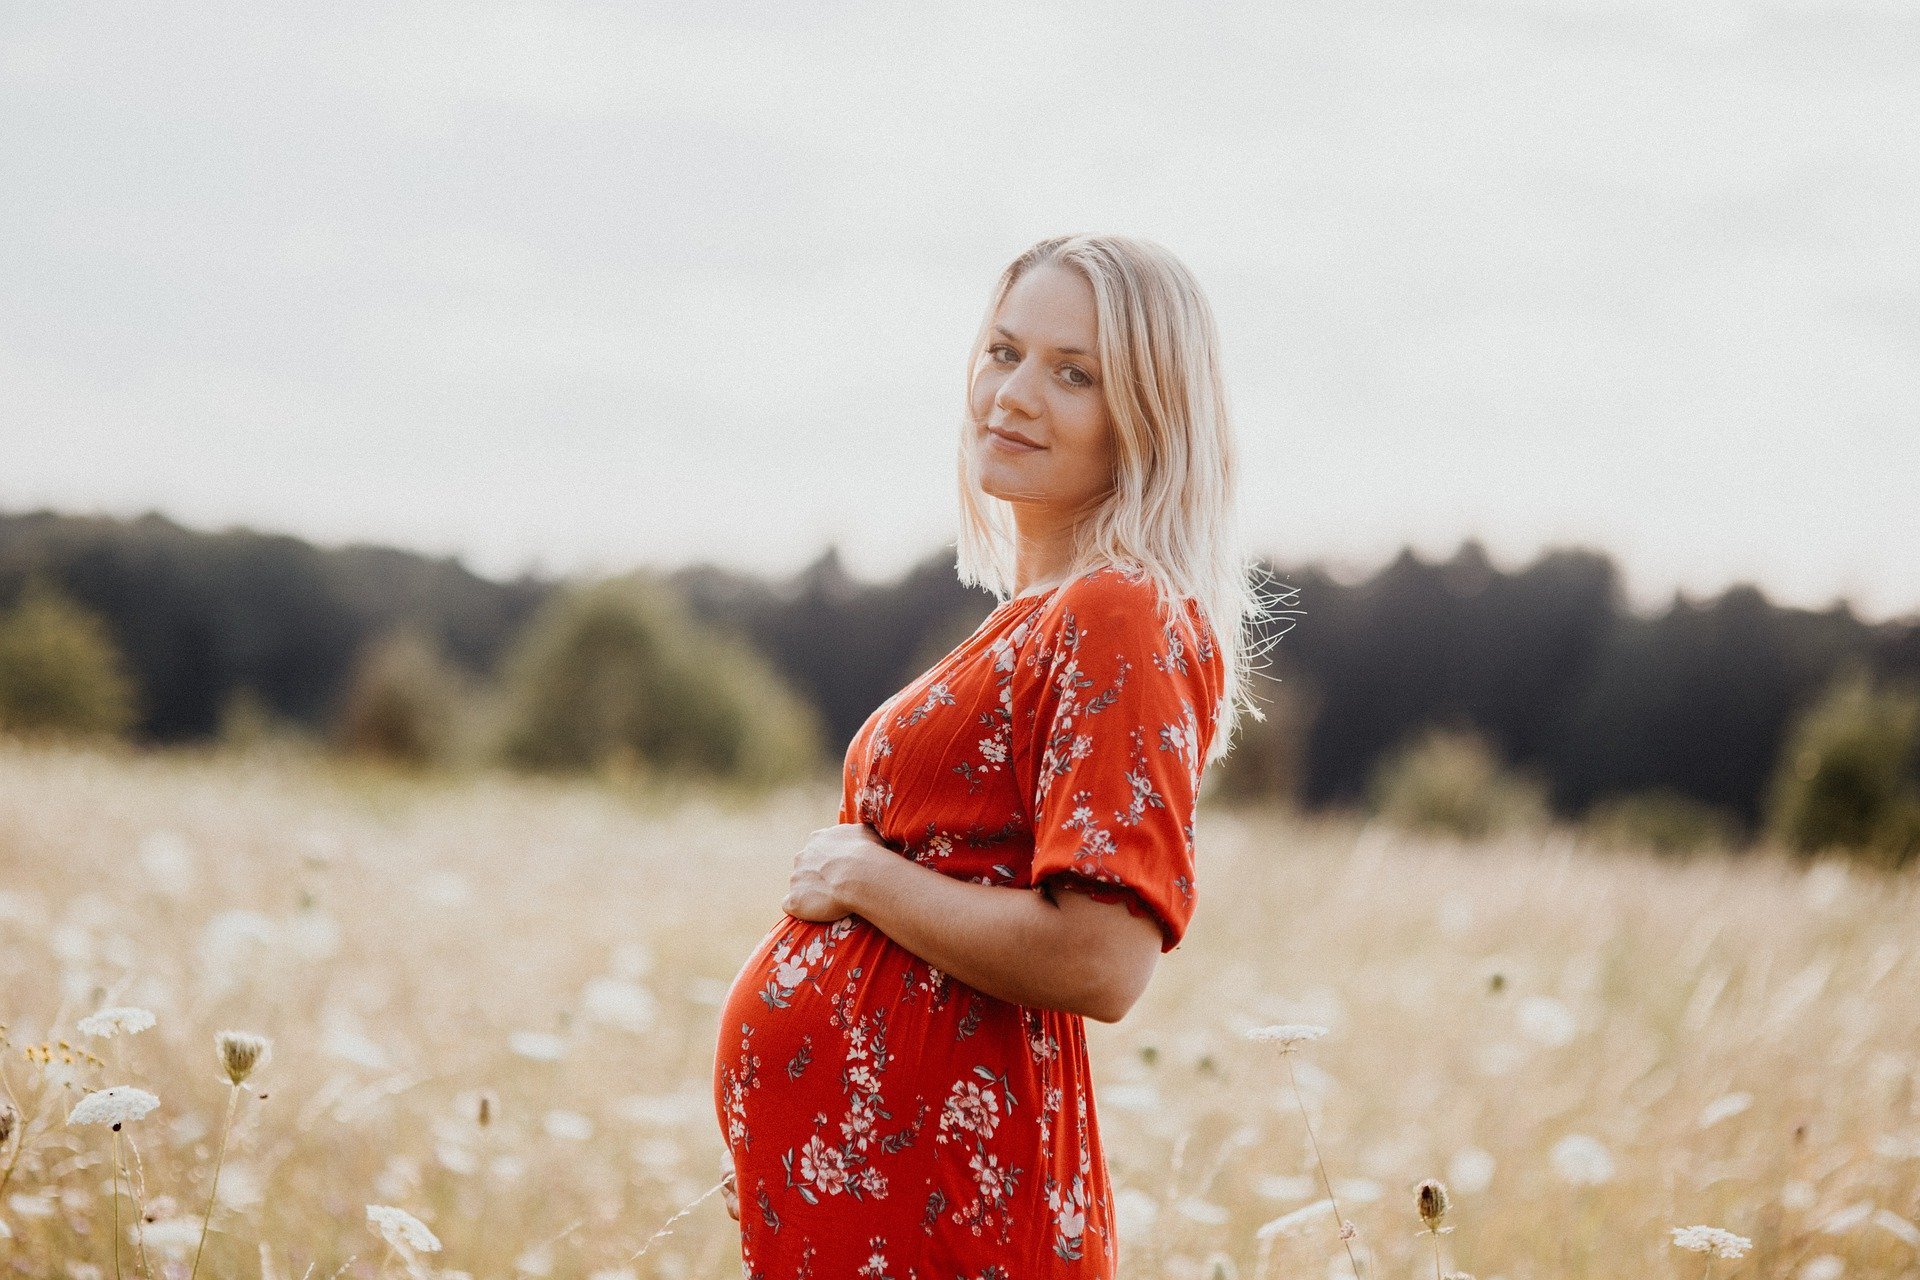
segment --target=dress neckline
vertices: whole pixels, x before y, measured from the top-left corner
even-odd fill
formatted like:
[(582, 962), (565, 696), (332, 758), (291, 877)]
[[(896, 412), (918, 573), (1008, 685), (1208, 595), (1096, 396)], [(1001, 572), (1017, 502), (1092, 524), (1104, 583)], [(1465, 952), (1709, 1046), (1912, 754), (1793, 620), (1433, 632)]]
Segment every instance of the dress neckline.
[(1094, 567), (1053, 584), (1046, 588), (1037, 590), (1031, 589), (1024, 593), (1010, 597), (995, 609), (1003, 609), (1012, 604), (1029, 600), (1042, 600), (1049, 599), (1070, 584), (1076, 581), (1094, 576), (1108, 569), (1118, 567), (1109, 562)]

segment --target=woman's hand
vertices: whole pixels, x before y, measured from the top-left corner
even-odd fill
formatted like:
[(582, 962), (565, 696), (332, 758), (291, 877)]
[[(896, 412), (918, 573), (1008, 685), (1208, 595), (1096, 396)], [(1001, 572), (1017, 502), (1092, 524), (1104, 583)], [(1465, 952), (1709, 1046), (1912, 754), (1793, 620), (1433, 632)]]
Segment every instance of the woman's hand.
[(737, 1223), (740, 1219), (740, 1206), (737, 1189), (736, 1174), (731, 1168), (724, 1173), (722, 1189), (723, 1202), (728, 1213)]
[(899, 855), (882, 842), (870, 826), (863, 824), (838, 824), (813, 831), (795, 859), (789, 890), (781, 907), (787, 914), (808, 922), (827, 923), (858, 912), (857, 898), (865, 877), (879, 865), (878, 859), (898, 859)]

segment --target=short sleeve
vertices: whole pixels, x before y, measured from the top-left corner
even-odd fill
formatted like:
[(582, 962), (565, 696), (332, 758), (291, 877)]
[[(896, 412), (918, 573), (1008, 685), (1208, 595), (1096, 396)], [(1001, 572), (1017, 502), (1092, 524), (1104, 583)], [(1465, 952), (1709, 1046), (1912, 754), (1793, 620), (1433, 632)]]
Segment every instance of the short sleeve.
[(1042, 612), (1037, 633), (1016, 671), (1015, 694), (1023, 782), (1028, 782), (1034, 845), (1031, 884), (1060, 879), (1084, 889), (1125, 889), (1161, 924), (1164, 951), (1173, 949), (1184, 934), (1195, 905), (1194, 811), (1203, 767), (1217, 719), (1223, 676), (1220, 654), (1198, 608), (1190, 602), (1163, 618), (1152, 579), (1113, 566), (1069, 583)]

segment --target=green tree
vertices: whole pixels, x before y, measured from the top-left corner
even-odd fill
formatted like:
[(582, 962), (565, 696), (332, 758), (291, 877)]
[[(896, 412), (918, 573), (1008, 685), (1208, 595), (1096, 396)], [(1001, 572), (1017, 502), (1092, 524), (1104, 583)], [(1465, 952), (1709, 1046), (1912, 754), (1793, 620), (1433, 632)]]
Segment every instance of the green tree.
[(1701, 802), (1671, 789), (1657, 788), (1610, 797), (1594, 804), (1582, 818), (1587, 835), (1602, 844), (1652, 850), (1660, 854), (1677, 855), (1708, 849), (1731, 849), (1740, 839), (1740, 825), (1736, 816), (1721, 807)]
[(1538, 780), (1505, 770), (1484, 737), (1473, 730), (1430, 726), (1416, 732), (1383, 759), (1370, 778), (1369, 795), (1373, 809), (1386, 821), (1406, 829), (1476, 839), (1517, 828), (1544, 826), (1550, 815), (1545, 788)]
[(1900, 866), (1920, 854), (1920, 691), (1906, 684), (1883, 686), (1856, 664), (1844, 670), (1795, 724), (1785, 743), (1770, 792), (1769, 830), (1786, 847), (1805, 853), (1840, 847)]
[(547, 602), (507, 661), (501, 753), (510, 764), (539, 771), (596, 770), (630, 764), (662, 772), (720, 777), (751, 784), (793, 779), (818, 767), (822, 754), (819, 718), (747, 643), (696, 620), (673, 591), (648, 575), (637, 574), (572, 589)]
[(402, 627), (366, 648), (354, 667), (334, 729), (335, 745), (348, 753), (416, 767), (446, 763), (454, 751), (464, 697), (461, 679), (431, 636), (414, 627)]
[(102, 619), (36, 579), (28, 583), (13, 608), (0, 617), (0, 730), (20, 736), (54, 738), (121, 737), (136, 717), (136, 691), (124, 660)]

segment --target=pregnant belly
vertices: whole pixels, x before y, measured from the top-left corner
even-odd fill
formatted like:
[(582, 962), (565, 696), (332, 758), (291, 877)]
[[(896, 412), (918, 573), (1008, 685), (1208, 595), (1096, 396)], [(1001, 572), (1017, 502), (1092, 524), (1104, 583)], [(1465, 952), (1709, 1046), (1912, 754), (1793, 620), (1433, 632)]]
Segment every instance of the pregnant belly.
[(817, 1053), (830, 1053), (838, 1059), (842, 1036), (836, 1025), (858, 1025), (870, 993), (889, 988), (882, 971), (896, 973), (913, 958), (863, 920), (851, 916), (823, 925), (782, 915), (741, 967), (722, 1005), (715, 1061), (715, 1099), (721, 1125), (738, 1160), (757, 1146), (764, 1151), (772, 1124), (783, 1114), (796, 1112), (813, 1091), (810, 1068)]
[(780, 1159), (822, 1135), (867, 1148), (868, 1141), (910, 1145), (959, 1080), (980, 1082), (1031, 1071), (1021, 1010), (941, 974), (856, 916), (823, 925), (782, 917), (743, 965), (721, 1010), (714, 1079), (717, 1114), (739, 1171), (758, 1167), (785, 1181)]

